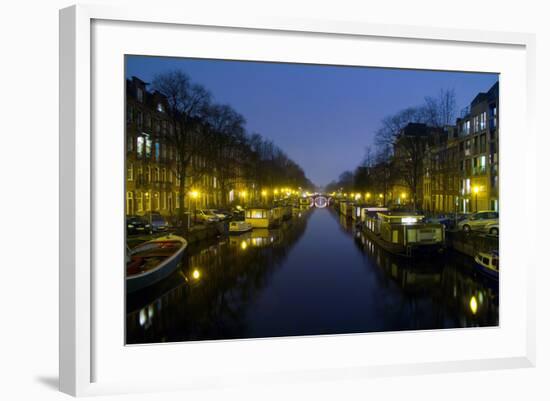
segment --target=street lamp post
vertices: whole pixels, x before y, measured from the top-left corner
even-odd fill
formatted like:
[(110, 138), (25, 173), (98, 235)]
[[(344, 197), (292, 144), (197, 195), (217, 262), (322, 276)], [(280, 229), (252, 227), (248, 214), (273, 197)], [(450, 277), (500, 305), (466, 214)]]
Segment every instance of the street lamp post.
[(474, 194), (475, 198), (475, 212), (479, 211), (478, 210), (478, 205), (477, 201), (478, 197), (479, 187), (477, 186), (476, 185), (473, 189)]
[(193, 224), (197, 223), (196, 222), (197, 204), (199, 193), (198, 191), (194, 190), (190, 192), (191, 196), (194, 200), (194, 215)]

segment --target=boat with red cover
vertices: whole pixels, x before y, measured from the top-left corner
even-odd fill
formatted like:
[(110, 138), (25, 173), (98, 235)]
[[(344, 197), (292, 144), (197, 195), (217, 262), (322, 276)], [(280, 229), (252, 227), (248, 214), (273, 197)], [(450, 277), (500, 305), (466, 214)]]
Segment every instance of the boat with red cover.
[(188, 244), (184, 238), (173, 235), (167, 235), (144, 243), (129, 251), (127, 255), (126, 272), (126, 286), (127, 292), (134, 292), (156, 283), (165, 278), (176, 270), (181, 259)]

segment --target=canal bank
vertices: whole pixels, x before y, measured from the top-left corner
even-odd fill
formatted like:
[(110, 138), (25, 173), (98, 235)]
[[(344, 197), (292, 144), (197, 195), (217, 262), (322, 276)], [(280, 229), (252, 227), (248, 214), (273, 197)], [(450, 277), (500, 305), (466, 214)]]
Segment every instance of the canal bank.
[(178, 272), (161, 286), (148, 292), (141, 300), (128, 299), (127, 336), (128, 343), (134, 343), (350, 333), (485, 326), (498, 325), (498, 287), (477, 274), (468, 260), (460, 255), (451, 255), (428, 265), (396, 259), (356, 232), (352, 226), (329, 209), (313, 209), (300, 218), (295, 217), (277, 229), (255, 229), (247, 236), (222, 236), (191, 246)]

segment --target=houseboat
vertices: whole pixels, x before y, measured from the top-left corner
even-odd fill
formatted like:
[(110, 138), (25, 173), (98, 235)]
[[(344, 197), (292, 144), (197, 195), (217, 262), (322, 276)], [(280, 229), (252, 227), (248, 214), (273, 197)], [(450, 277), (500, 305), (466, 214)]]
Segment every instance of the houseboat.
[(341, 201), (339, 211), (340, 209), (340, 214), (346, 217), (347, 218), (352, 218), (353, 210), (354, 203), (349, 201)]
[(351, 218), (357, 222), (361, 221), (361, 212), (364, 207), (365, 209), (365, 205), (353, 204), (351, 206)]
[(313, 204), (313, 202), (312, 198), (308, 197), (301, 197), (299, 200), (299, 205), (302, 210), (310, 208)]
[(376, 234), (379, 234), (379, 228), (378, 219), (377, 213), (382, 212), (380, 213), (385, 213), (389, 212), (389, 209), (384, 207), (373, 207), (367, 206), (361, 208), (361, 213), (360, 221), (358, 225), (364, 228), (367, 228), (372, 231)]
[(366, 235), (380, 246), (388, 251), (399, 255), (408, 257), (425, 252), (440, 252), (444, 249), (445, 241), (445, 227), (441, 224), (423, 222), (424, 216), (414, 212), (396, 211), (388, 211), (384, 212), (377, 212), (375, 217), (371, 217), (367, 214), (363, 225), (363, 229)]
[(250, 224), (254, 228), (267, 228), (276, 225), (280, 221), (281, 215), (281, 209), (276, 207), (275, 208), (263, 207), (254, 207), (245, 209), (245, 222)]

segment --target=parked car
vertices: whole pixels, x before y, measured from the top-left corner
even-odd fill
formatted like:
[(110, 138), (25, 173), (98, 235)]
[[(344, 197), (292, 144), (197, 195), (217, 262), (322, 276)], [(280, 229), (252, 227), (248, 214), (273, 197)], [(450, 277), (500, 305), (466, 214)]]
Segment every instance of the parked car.
[(219, 209), (207, 209), (210, 211), (215, 215), (221, 220), (226, 220), (231, 218), (231, 214), (229, 212), (223, 211)]
[(221, 221), (220, 220), (220, 218), (210, 210), (206, 209), (197, 209), (195, 213), (195, 222), (212, 223)]
[(127, 216), (126, 220), (127, 234), (131, 234), (148, 233), (150, 232), (150, 225), (143, 217), (137, 216)]
[(440, 224), (444, 225), (446, 230), (451, 229), (454, 225), (454, 221), (451, 217), (444, 215), (440, 215), (431, 217), (425, 219), (426, 223), (431, 223)]
[(152, 212), (150, 216), (150, 220), (151, 226), (153, 232), (158, 232), (165, 231), (169, 228), (169, 224), (167, 220), (159, 213)]
[(499, 216), (498, 212), (492, 211), (478, 211), (480, 212), (473, 213), (463, 220), (458, 223), (458, 229), (463, 231), (468, 232), (472, 230), (477, 231), (483, 231), (487, 232), (489, 226), (497, 224), (498, 225), (499, 220)]
[(488, 226), (487, 227), (487, 232), (491, 235), (499, 236), (499, 225), (497, 222), (496, 224), (492, 224)]

